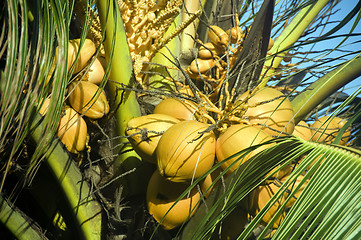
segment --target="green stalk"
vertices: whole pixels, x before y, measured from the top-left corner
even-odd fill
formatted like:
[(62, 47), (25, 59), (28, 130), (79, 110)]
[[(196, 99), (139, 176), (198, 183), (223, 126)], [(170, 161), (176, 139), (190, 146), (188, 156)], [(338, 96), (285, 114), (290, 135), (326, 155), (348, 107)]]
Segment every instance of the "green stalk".
[(23, 240), (44, 240), (45, 238), (39, 229), (35, 228), (34, 224), (29, 223), (29, 221), (23, 213), (14, 208), (0, 195), (0, 221), (13, 235), (16, 239)]
[[(160, 90), (161, 89), (170, 91), (174, 91), (175, 87), (173, 82), (164, 79), (164, 76), (173, 79), (178, 79), (178, 70), (172, 69), (165, 69), (165, 66), (170, 66), (175, 67), (169, 60), (174, 61), (174, 57), (178, 58), (180, 54), (180, 50), (179, 45), (181, 44), (181, 40), (177, 37), (175, 37), (162, 48), (157, 52), (151, 61), (154, 63), (162, 65), (161, 67), (157, 65), (151, 66), (150, 71), (160, 73), (161, 75), (156, 74), (149, 76), (149, 85), (150, 89), (156, 89)], [(163, 39), (173, 34), (181, 22), (181, 14), (179, 14), (174, 20), (165, 33)]]
[[(318, 0), (304, 8), (300, 10), (290, 23), (282, 32), (279, 37), (275, 41), (273, 47), (268, 51), (272, 56), (267, 58), (264, 64), (264, 67), (261, 73), (261, 77), (265, 76), (259, 86), (260, 87), (265, 87), (268, 81), (274, 72), (290, 49), (291, 46), (299, 39), (306, 29), (312, 22), (316, 18), (319, 13), (329, 1), (327, 0)], [(266, 76), (263, 75), (266, 74)]]
[(361, 76), (361, 57), (357, 57), (348, 61), (322, 77), (303, 90), (301, 94), (297, 95), (292, 101), (293, 108), (295, 113), (294, 119), (296, 124), (300, 121), (309, 113), (319, 104), (325, 99), (342, 87), (359, 76)]
[[(99, 0), (96, 2), (99, 12), (100, 20), (102, 27), (102, 32), (106, 34), (104, 45), (108, 64), (111, 64), (108, 86), (110, 91), (111, 99), (117, 107), (114, 113), (117, 121), (117, 128), (115, 131), (118, 136), (125, 136), (126, 125), (130, 119), (141, 115), (140, 108), (134, 91), (116, 89), (120, 87), (133, 87), (135, 82), (133, 71), (132, 62), (127, 42), (126, 34), (117, 1)], [(125, 178), (121, 178), (120, 183), (126, 196), (139, 193), (145, 191), (146, 186), (145, 182), (148, 178), (147, 169), (142, 162), (141, 158), (136, 154), (129, 142), (126, 138), (118, 138), (119, 154), (114, 164), (115, 174), (118, 175), (125, 173), (130, 173)], [(135, 170), (135, 172), (129, 172)]]
[[(50, 143), (49, 147), (45, 153), (45, 162), (56, 179), (59, 185), (65, 199), (65, 205), (68, 209), (67, 213), (70, 213), (70, 218), (82, 239), (92, 240), (91, 239), (97, 240), (101, 238), (101, 208), (97, 201), (93, 199), (91, 191), (88, 185), (83, 179), (82, 174), (72, 159), (64, 150), (59, 140), (55, 139), (45, 139), (45, 143)], [(44, 131), (46, 131), (46, 127), (40, 119), (40, 115), (38, 114), (33, 121), (32, 126), (31, 136), (35, 143), (40, 143), (44, 141)]]

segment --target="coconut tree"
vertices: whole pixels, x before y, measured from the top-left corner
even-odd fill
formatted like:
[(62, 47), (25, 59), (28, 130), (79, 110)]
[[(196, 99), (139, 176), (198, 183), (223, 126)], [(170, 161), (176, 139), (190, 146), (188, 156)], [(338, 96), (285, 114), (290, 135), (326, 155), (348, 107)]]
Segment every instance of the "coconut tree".
[[(8, 0), (1, 8), (0, 60), (1, 154), (0, 218), (4, 234), (21, 239), (49, 239), (67, 238), (94, 239), (118, 237), (132, 239), (245, 239), (250, 238), (299, 239), (360, 239), (360, 153), (359, 149), (360, 88), (351, 93), (344, 88), (361, 75), (360, 51), (351, 47), (358, 44), (361, 2), (354, 3), (351, 11), (341, 18), (334, 17), (346, 1), (210, 1), (43, 1)], [(196, 197), (182, 220), (169, 220), (180, 205), (192, 195)], [(163, 116), (176, 108), (178, 114), (185, 105), (186, 118)], [(163, 191), (155, 186), (153, 172), (159, 174), (157, 182), (175, 189)], [(170, 205), (158, 216), (159, 202), (166, 202)], [(164, 105), (163, 99), (172, 99), (178, 106)], [(155, 147), (145, 153), (142, 146)], [(209, 164), (202, 165), (202, 159), (211, 159)], [(167, 196), (168, 192), (174, 192), (171, 202)], [(204, 184), (210, 175), (214, 179), (208, 184)], [(93, 84), (94, 73), (101, 74)], [(183, 174), (188, 167), (191, 175)], [(191, 157), (186, 160), (181, 158), (187, 154)], [(348, 27), (346, 34), (339, 31)]]

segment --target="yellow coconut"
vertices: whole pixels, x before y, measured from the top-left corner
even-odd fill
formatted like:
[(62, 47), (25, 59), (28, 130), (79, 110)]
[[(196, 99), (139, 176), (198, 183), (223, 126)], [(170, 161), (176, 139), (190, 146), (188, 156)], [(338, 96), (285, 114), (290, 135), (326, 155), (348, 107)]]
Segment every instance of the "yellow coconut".
[[(246, 200), (242, 202), (245, 209), (253, 216), (254, 216), (265, 207), (270, 200), (277, 192), (282, 184), (289, 176), (285, 176), (285, 177), (276, 182), (270, 182), (257, 188), (248, 196)], [(308, 180), (301, 186), (289, 201), (285, 202), (286, 199), (289, 195), (300, 183), (304, 176), (300, 175), (296, 180), (280, 197), (270, 208), (263, 217), (262, 220), (265, 224), (269, 223), (275, 214), (282, 206), (284, 204), (282, 213), (276, 220), (273, 225), (273, 228), (278, 228), (285, 216), (285, 210), (291, 208), (294, 204), (297, 199), (301, 194), (307, 184)]]
[(263, 130), (271, 135), (292, 134), (294, 130), (294, 119), (293, 121), (294, 112), (291, 103), (288, 98), (283, 95), (283, 93), (275, 89), (267, 87), (260, 90), (254, 93), (246, 92), (239, 97), (237, 101), (245, 100), (249, 97), (246, 103), (247, 103), (248, 107), (244, 115), (250, 120), (248, 121), (253, 124), (262, 128)]
[(208, 197), (211, 192), (213, 191), (214, 187), (220, 183), (221, 179), (219, 179), (216, 183), (216, 178), (220, 176), (222, 169), (220, 168), (218, 168), (216, 169), (205, 177), (200, 183), (200, 188), (204, 196), (204, 197)]
[(50, 100), (52, 99), (49, 98), (45, 98), (47, 99), (43, 99), (45, 100), (43, 101), (39, 110), (39, 113), (44, 116), (47, 112), (50, 104)]
[(64, 114), (60, 119), (59, 124), (57, 131), (57, 134), (63, 144), (65, 145), (69, 152), (76, 153), (80, 152), (80, 151), (84, 150), (86, 144), (87, 136), (87, 126), (84, 120), (74, 109), (67, 107)]
[(304, 121), (300, 121), (295, 127), (294, 130), (293, 135), (299, 137), (304, 140), (308, 140), (306, 141), (312, 140), (312, 135), (313, 137), (314, 131), (309, 127), (311, 126)]
[[(95, 53), (96, 52), (96, 48), (94, 43), (89, 39), (85, 39), (85, 40), (80, 50), (80, 53), (79, 51), (80, 41), (80, 39), (74, 39), (69, 41), (68, 46), (68, 62), (67, 66), (68, 70), (69, 70), (75, 61), (78, 53), (79, 52), (79, 55), (79, 56), (76, 63), (75, 64), (73, 73), (76, 73), (82, 70), (88, 63), (88, 62)], [(55, 55), (54, 64), (57, 60), (58, 52), (58, 48), (57, 46)]]
[(209, 27), (208, 36), (210, 40), (215, 46), (224, 47), (224, 48), (228, 46), (228, 42), (229, 38), (228, 34), (221, 28), (215, 25), (212, 25)]
[(154, 218), (157, 221), (167, 230), (170, 230), (179, 226), (190, 218), (194, 214), (196, 209), (198, 206), (200, 198), (200, 195), (196, 188), (192, 190), (186, 196), (176, 203), (177, 200), (184, 191), (189, 187), (189, 183), (177, 183), (169, 181), (164, 178), (160, 175), (158, 171), (155, 171), (150, 180), (148, 186), (146, 196), (146, 200), (149, 212)]
[(217, 55), (221, 55), (223, 53), (222, 49), (214, 45), (213, 43), (209, 42), (200, 46), (198, 53), (199, 57), (202, 59), (209, 59), (213, 58)]
[(125, 133), (129, 138), (129, 140), (132, 145), (134, 149), (143, 159), (151, 162), (156, 164), (156, 158), (154, 153), (160, 139), (162, 135), (167, 129), (180, 121), (180, 120), (168, 115), (162, 114), (150, 114), (135, 118), (128, 121), (127, 126)]
[(172, 126), (163, 134), (159, 141), (156, 151), (158, 166), (158, 168), (162, 176), (172, 181), (179, 182), (189, 181), (194, 178), (197, 178), (207, 172), (213, 166), (215, 155), (215, 143), (216, 141), (214, 133), (210, 131), (205, 132), (209, 125), (192, 120), (188, 121), (183, 121)]
[(193, 102), (186, 100), (181, 100), (174, 98), (167, 98), (163, 100), (155, 107), (153, 113), (158, 114), (164, 114), (172, 116), (182, 121), (185, 120), (194, 120), (196, 119), (195, 115), (197, 107)]
[(101, 82), (105, 74), (104, 68), (103, 67), (99, 59), (97, 58), (96, 58), (93, 63), (90, 67), (88, 72), (87, 81), (91, 82), (97, 85), (99, 85)]
[(102, 117), (109, 112), (109, 106), (108, 102), (104, 93), (98, 86), (93, 83), (86, 81), (81, 81), (79, 82), (74, 82), (70, 84), (68, 88), (70, 105), (78, 112), (88, 117), (93, 119), (97, 119)]
[[(235, 154), (247, 148), (264, 142), (273, 139), (270, 135), (258, 128), (249, 125), (243, 124), (238, 124), (230, 126), (217, 140), (216, 145), (216, 151), (217, 161), (221, 162)], [(239, 165), (247, 161), (247, 160), (261, 151), (269, 147), (269, 145), (264, 145), (254, 150), (248, 154), (242, 159), (240, 159), (240, 156), (236, 156), (229, 159), (222, 164), (222, 168), (225, 169), (231, 165), (235, 161), (239, 161), (236, 163), (227, 171), (230, 173), (236, 170)]]
[[(328, 116), (324, 116), (315, 121), (311, 126), (316, 132), (312, 139), (314, 141), (319, 142), (332, 143), (336, 137), (340, 130), (345, 124), (346, 120), (343, 119), (338, 117), (334, 117), (332, 118)], [(351, 130), (347, 129), (342, 136), (342, 137), (339, 143), (341, 145), (346, 145), (348, 141), (351, 134)]]
[(196, 58), (198, 59), (194, 59), (189, 66), (189, 70), (194, 74), (205, 73), (209, 71), (215, 66), (216, 62), (214, 59), (206, 59)]

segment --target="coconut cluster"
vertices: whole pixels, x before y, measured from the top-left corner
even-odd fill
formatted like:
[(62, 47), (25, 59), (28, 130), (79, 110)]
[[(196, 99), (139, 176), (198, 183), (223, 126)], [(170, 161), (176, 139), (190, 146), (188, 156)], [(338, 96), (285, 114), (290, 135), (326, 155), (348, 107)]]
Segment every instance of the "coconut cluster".
[[(89, 39), (86, 39), (79, 51), (80, 39), (69, 40), (68, 49), (68, 63), (67, 65), (68, 71), (72, 71), (76, 77), (74, 81), (69, 84), (67, 89), (68, 95), (68, 100), (63, 107), (63, 113), (58, 123), (57, 134), (59, 138), (70, 153), (78, 153), (84, 150), (86, 146), (88, 138), (87, 129), (87, 125), (84, 117), (91, 119), (97, 119), (101, 118), (109, 112), (109, 104), (103, 89), (98, 86), (101, 82), (105, 73), (103, 66), (98, 58), (92, 59), (96, 52), (95, 44)], [(38, 111), (43, 115), (45, 115), (49, 106), (50, 98), (46, 98)], [(57, 59), (57, 48), (53, 67)]]
[[(200, 42), (198, 57), (191, 62), (186, 71), (193, 80), (193, 84), (181, 86), (174, 98), (165, 98), (155, 107), (153, 113), (130, 120), (127, 126), (126, 134), (134, 149), (143, 160), (156, 164), (157, 168), (148, 184), (146, 199), (149, 212), (165, 229), (169, 230), (180, 226), (194, 214), (200, 203), (200, 199), (205, 198), (212, 192), (213, 182), (220, 175), (226, 176), (231, 174), (254, 156), (272, 145), (272, 139), (282, 136), (294, 135), (307, 140), (330, 143), (339, 129), (344, 125), (344, 121), (334, 118), (335, 123), (331, 122), (324, 124), (322, 117), (312, 125), (302, 122), (296, 125), (294, 121), (294, 112), (291, 102), (285, 94), (271, 86), (259, 87), (246, 92), (237, 94), (225, 91), (224, 95), (219, 91), (226, 77), (225, 68), (232, 67), (242, 48), (242, 43), (246, 37), (239, 26), (225, 31), (216, 26), (211, 26), (208, 35), (210, 41), (204, 44)], [(293, 168), (287, 165), (275, 174), (261, 186), (255, 189), (230, 216), (224, 221), (238, 221), (244, 225), (262, 209), (277, 191), (291, 173)], [(280, 202), (275, 203), (267, 212), (262, 220), (266, 225), (285, 201), (292, 189), (285, 191)], [(304, 188), (304, 183), (286, 204), (285, 211), (291, 207)], [(228, 239), (238, 235), (234, 231), (227, 232), (224, 227), (221, 235)], [(193, 182), (198, 178), (202, 179), (198, 189), (189, 189)], [(347, 143), (350, 132), (346, 131), (340, 144)], [(277, 228), (283, 219), (283, 215), (273, 224), (273, 228)], [(228, 54), (228, 63), (223, 64), (221, 59), (224, 54)], [(233, 220), (237, 212), (242, 212), (241, 219)], [(273, 42), (271, 38), (268, 48), (272, 47)], [(295, 183), (300, 184), (303, 175)], [(215, 164), (222, 166), (216, 169)], [(239, 227), (237, 231), (241, 231), (243, 227)], [(252, 146), (257, 146), (251, 151)], [(188, 194), (184, 193), (188, 189)]]
[[(237, 170), (237, 168), (258, 153), (271, 146), (270, 140), (279, 136), (294, 135), (304, 139), (329, 143), (345, 122), (337, 117), (327, 124), (323, 122), (327, 117), (318, 119), (314, 124), (310, 125), (302, 121), (295, 126), (293, 118), (294, 114), (290, 100), (279, 91), (271, 87), (267, 87), (252, 93), (247, 91), (236, 99), (240, 109), (233, 111), (236, 117), (245, 121), (234, 122), (225, 129), (221, 123), (218, 128), (205, 117), (207, 110), (201, 105), (189, 100), (174, 98), (165, 98), (155, 108), (152, 114), (146, 115), (132, 119), (128, 123), (126, 133), (134, 149), (144, 160), (157, 165), (157, 169), (149, 182), (146, 199), (149, 212), (165, 229), (169, 230), (179, 226), (189, 219), (195, 212), (200, 203), (199, 199), (207, 196), (211, 193), (214, 179), (223, 172), (228, 175)], [(247, 218), (251, 218), (260, 211), (277, 191), (282, 183), (290, 174), (293, 168), (289, 164), (274, 175), (271, 179), (277, 179), (278, 185), (273, 181), (268, 181), (263, 185), (254, 190), (242, 205), (242, 209), (248, 213)], [(287, 197), (290, 191), (285, 191), (282, 201), (275, 203), (263, 218), (263, 222), (268, 223)], [(202, 178), (199, 190), (193, 189), (181, 199), (180, 195), (198, 178)], [(295, 197), (286, 203), (286, 209), (290, 208), (301, 193), (306, 183), (295, 193)], [(248, 151), (243, 154), (236, 154), (254, 145), (262, 145), (252, 151)], [(214, 167), (215, 163), (221, 163), (221, 169), (217, 169), (211, 174), (205, 175)], [(274, 229), (278, 227), (284, 217), (283, 214), (273, 225)], [(341, 144), (348, 141), (349, 131), (345, 131)], [(302, 175), (297, 183), (301, 182)]]

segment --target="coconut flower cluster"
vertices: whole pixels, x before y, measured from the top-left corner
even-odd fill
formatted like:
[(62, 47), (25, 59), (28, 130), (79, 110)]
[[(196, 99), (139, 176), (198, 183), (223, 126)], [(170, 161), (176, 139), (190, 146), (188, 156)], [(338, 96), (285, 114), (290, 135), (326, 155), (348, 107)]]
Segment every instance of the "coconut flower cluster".
[[(87, 125), (84, 117), (92, 119), (97, 119), (101, 118), (109, 112), (109, 104), (103, 90), (98, 86), (101, 82), (105, 74), (104, 69), (99, 59), (95, 58), (90, 65), (90, 63), (96, 51), (96, 48), (94, 44), (90, 39), (86, 39), (79, 51), (80, 39), (69, 40), (68, 55), (68, 71), (72, 70), (73, 74), (77, 76), (74, 81), (69, 84), (67, 89), (68, 95), (68, 101), (64, 103), (63, 112), (58, 125), (57, 132), (58, 137), (70, 153), (77, 153), (83, 151), (86, 146), (88, 138), (87, 129)], [(50, 98), (46, 98), (39, 111), (43, 115), (45, 115), (49, 106)], [(56, 61), (57, 55), (56, 53), (54, 65)]]

